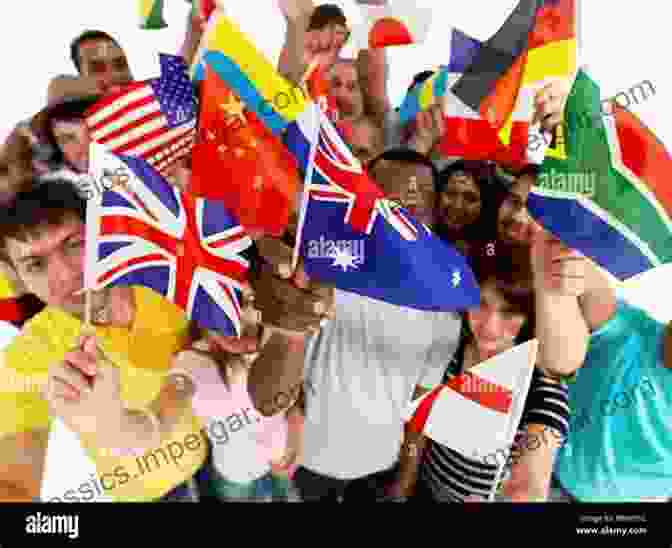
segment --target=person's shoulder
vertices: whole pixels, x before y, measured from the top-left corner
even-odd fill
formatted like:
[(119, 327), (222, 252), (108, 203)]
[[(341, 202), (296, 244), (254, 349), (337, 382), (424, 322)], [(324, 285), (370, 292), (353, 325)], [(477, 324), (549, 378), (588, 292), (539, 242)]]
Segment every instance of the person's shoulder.
[(623, 298), (619, 297), (616, 302), (616, 306), (613, 315), (597, 329), (591, 333), (590, 341), (594, 344), (604, 341), (608, 341), (614, 338), (631, 338), (657, 332), (663, 324), (654, 319), (647, 311), (627, 301)]
[(4, 366), (9, 369), (34, 372), (46, 371), (55, 360), (68, 349), (71, 341), (76, 335), (75, 326), (65, 318), (56, 310), (50, 307), (46, 307), (26, 322), (20, 331), (4, 349)]

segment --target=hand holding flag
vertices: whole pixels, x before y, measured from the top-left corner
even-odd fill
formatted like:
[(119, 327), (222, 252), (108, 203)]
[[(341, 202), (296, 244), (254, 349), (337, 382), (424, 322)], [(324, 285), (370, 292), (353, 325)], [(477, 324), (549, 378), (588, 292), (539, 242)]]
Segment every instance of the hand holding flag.
[(126, 185), (105, 191), (99, 199), (90, 199), (87, 209), (87, 256), (84, 285), (89, 291), (112, 285), (141, 285), (151, 288), (182, 309), (203, 328), (217, 330), (227, 335), (240, 335), (242, 327), (240, 298), (247, 285), (248, 260), (242, 255), (253, 243), (221, 203), (197, 198), (172, 187), (144, 161), (133, 158), (121, 159), (107, 152), (96, 143), (91, 144), (91, 166), (94, 174), (105, 169), (124, 169), (130, 174)]
[[(405, 418), (412, 432), (421, 432), (431, 439), (456, 451), (467, 457), (491, 455), (512, 445), (524, 408), (538, 351), (538, 342), (536, 339), (515, 347), (473, 367), (467, 372), (452, 379), (448, 384), (441, 385), (410, 404)], [(456, 427), (457, 422), (470, 427), (464, 428)]]
[(581, 252), (621, 281), (672, 261), (672, 196), (668, 175), (672, 169), (672, 157), (655, 135), (632, 113), (614, 103), (612, 114), (601, 114), (600, 89), (583, 68), (577, 75), (564, 111), (564, 155), (545, 158), (535, 185), (528, 196), (528, 208), (533, 217), (570, 247)]

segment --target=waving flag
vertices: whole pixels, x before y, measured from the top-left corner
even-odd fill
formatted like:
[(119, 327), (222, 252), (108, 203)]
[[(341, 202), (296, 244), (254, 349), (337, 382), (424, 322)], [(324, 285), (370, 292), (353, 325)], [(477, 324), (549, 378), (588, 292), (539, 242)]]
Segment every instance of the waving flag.
[[(528, 163), (542, 163), (549, 138), (542, 138), (539, 125), (531, 126), (535, 94), (549, 78), (572, 77), (576, 69), (577, 51), (575, 21), (575, 0), (520, 0), (513, 12), (497, 33), (481, 47), (473, 62), (464, 73), (450, 82), (444, 105), (446, 132), (438, 148), (442, 154), (476, 160), (490, 159), (513, 167), (521, 167)], [(543, 147), (529, 147), (531, 141), (542, 143)]]
[(672, 186), (668, 183), (672, 169), (672, 158), (662, 143), (634, 114), (613, 103), (613, 113), (602, 115), (599, 86), (582, 69), (578, 74), (565, 108), (564, 143), (566, 158), (546, 158), (542, 164), (537, 186), (533, 188), (528, 199), (528, 209), (537, 220), (569, 246), (580, 251), (622, 281), (662, 264), (672, 262)]
[(450, 35), (449, 50), (447, 54), (447, 63), (439, 68), (432, 77), (415, 86), (409, 91), (400, 108), (400, 121), (405, 124), (414, 119), (419, 112), (426, 110), (431, 106), (440, 102), (447, 93), (449, 81), (453, 81), (465, 72), (474, 60), (482, 45), (479, 41), (454, 28), (447, 28), (446, 32)]
[(297, 239), (297, 252), (303, 259), (307, 274), (341, 289), (400, 306), (426, 310), (449, 311), (465, 309), (479, 304), (480, 293), (474, 277), (464, 257), (453, 248), (432, 234), (430, 229), (416, 221), (407, 211), (385, 198), (383, 193), (368, 177), (326, 116), (317, 106), (313, 105), (288, 129), (290, 148), (296, 155), (300, 165), (307, 173)]
[[(521, 167), (528, 163), (541, 163), (550, 138), (542, 137), (539, 125), (532, 126), (535, 93), (551, 78), (572, 78), (576, 70), (577, 48), (575, 26), (575, 0), (520, 0), (510, 17), (488, 41), (481, 43), (455, 29), (450, 30), (451, 44), (448, 63), (437, 71), (432, 78), (417, 86), (409, 92), (400, 109), (402, 122), (409, 122), (419, 112), (441, 101), (444, 107), (445, 133), (438, 150), (445, 156), (479, 160), (491, 160), (514, 167)], [(531, 140), (545, 146), (529, 146)]]
[(212, 68), (221, 79), (264, 123), (271, 131), (278, 134), (292, 122), (306, 109), (309, 101), (303, 88), (292, 84), (276, 72), (275, 68), (256, 47), (252, 41), (241, 31), (235, 23), (221, 13), (216, 13), (203, 38), (201, 46), (201, 54), (192, 71), (192, 78), (196, 83), (205, 79), (205, 66)]
[(355, 40), (362, 49), (370, 49), (423, 43), (428, 35), (431, 24), (432, 12), (431, 8), (424, 8), (416, 6), (411, 2), (403, 1), (390, 5), (360, 5), (364, 21), (353, 30)]
[[(484, 457), (511, 446), (524, 409), (524, 405), (530, 386), (538, 349), (538, 341), (535, 339), (496, 356), (455, 377), (447, 384), (439, 386), (410, 405), (405, 417), (412, 432), (424, 434), (431, 439), (468, 457)], [(469, 428), (455, 428), (455, 417), (459, 417), (460, 424), (468, 424)]]
[(188, 190), (199, 197), (222, 200), (227, 208), (232, 212), (249, 233), (260, 233), (278, 237), (283, 234), (295, 207), (299, 182), (298, 167), (296, 161), (278, 137), (274, 136), (222, 81), (210, 67), (206, 67), (207, 75), (202, 85), (201, 111), (199, 126), (200, 138), (192, 153), (192, 174)]
[(131, 158), (120, 159), (100, 149), (94, 142), (91, 148), (93, 174), (106, 171), (129, 174), (97, 199), (89, 200), (87, 208), (87, 259), (85, 287), (95, 289), (111, 285), (141, 285), (151, 288), (181, 308), (203, 328), (217, 330), (227, 335), (240, 335), (241, 327), (239, 298), (244, 285), (249, 264), (242, 253), (252, 245), (251, 240), (220, 202), (196, 198), (171, 186), (155, 171), (142, 160)]
[(190, 152), (194, 140), (197, 114), (197, 103), (193, 87), (189, 79), (184, 61), (179, 57), (160, 54), (161, 78), (131, 84), (119, 92), (105, 97), (86, 112), (86, 120), (92, 139), (102, 144), (113, 153), (128, 156), (140, 157), (164, 175), (175, 162)]
[(193, 10), (194, 14), (197, 14), (207, 22), (214, 11), (217, 7), (216, 0), (190, 0), (193, 6)]
[(140, 28), (143, 29), (154, 30), (166, 28), (167, 26), (163, 16), (164, 4), (164, 0), (137, 0), (139, 9), (140, 21)]

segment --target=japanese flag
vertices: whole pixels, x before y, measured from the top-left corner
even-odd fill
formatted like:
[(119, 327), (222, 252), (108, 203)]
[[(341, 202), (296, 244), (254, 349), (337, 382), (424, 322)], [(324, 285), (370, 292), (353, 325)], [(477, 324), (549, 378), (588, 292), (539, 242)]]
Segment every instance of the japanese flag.
[(513, 442), (517, 427), (521, 419), (530, 385), (539, 343), (535, 339), (496, 356), (472, 368), (467, 372), (454, 378), (447, 384), (439, 386), (412, 403), (407, 410), (405, 419), (413, 431), (422, 432), (429, 438), (470, 458), (482, 458), (503, 449), (507, 450)]
[(354, 40), (360, 49), (368, 49), (424, 43), (429, 31), (432, 14), (431, 8), (419, 7), (406, 0), (399, 0), (389, 5), (381, 5), (370, 3), (360, 3), (363, 23), (355, 27), (353, 31)]

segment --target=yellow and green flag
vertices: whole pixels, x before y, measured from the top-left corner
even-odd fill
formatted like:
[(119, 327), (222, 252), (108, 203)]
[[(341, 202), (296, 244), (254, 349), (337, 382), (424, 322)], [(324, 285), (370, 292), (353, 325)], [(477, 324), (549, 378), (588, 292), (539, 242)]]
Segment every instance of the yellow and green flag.
[(155, 30), (166, 28), (167, 26), (163, 16), (164, 4), (164, 0), (139, 0), (140, 29)]

